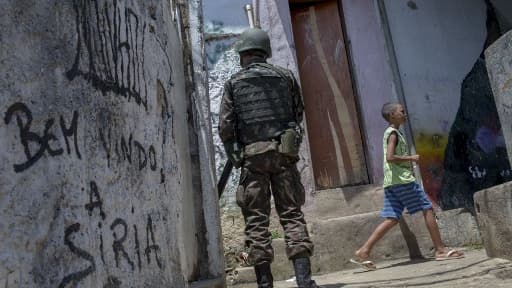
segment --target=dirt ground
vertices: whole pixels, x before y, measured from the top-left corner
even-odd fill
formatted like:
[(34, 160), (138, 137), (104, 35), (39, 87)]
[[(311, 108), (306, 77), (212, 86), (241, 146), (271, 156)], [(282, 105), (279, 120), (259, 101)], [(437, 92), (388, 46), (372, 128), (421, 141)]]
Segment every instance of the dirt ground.
[[(231, 271), (238, 267), (248, 266), (240, 259), (241, 253), (248, 252), (244, 246), (244, 241), (245, 237), (244, 233), (245, 225), (243, 217), (239, 208), (237, 206), (226, 208), (221, 209), (221, 223), (223, 240), (224, 252), (226, 263), (226, 271)], [(274, 209), (272, 207), (269, 230), (270, 230), (273, 239), (282, 238), (283, 236), (283, 231), (281, 226), (279, 223), (277, 215)]]

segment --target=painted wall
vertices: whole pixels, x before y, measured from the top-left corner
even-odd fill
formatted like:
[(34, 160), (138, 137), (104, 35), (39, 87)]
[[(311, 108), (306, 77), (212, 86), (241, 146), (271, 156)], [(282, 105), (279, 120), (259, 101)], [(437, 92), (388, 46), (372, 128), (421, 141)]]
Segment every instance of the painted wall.
[(194, 204), (190, 152), (182, 47), (169, 1), (14, 1), (3, 1), (3, 11), (0, 17), (1, 52), (0, 79), (0, 191), (0, 284), (10, 287), (188, 287), (186, 281), (194, 277), (199, 264), (196, 214), (205, 212)]
[(344, 0), (342, 3), (345, 26), (351, 59), (353, 65), (352, 76), (356, 85), (356, 89), (359, 102), (360, 114), (363, 123), (367, 152), (367, 159), (372, 183), (380, 184), (383, 180), (383, 168), (382, 134), (387, 125), (381, 115), (382, 105), (387, 102), (396, 101), (397, 97), (391, 69), (388, 58), (387, 49), (376, 1)]
[[(486, 37), (485, 20), (485, 4), (480, 0), (460, 0), (450, 1), (432, 0), (409, 1), (402, 0), (398, 1), (385, 1), (385, 5), (401, 77), (413, 128), (427, 134), (445, 134), (450, 125), (454, 121), (459, 102), (460, 85), (462, 80), (469, 71), (481, 52)], [(464, 14), (460, 16), (462, 4)]]
[(443, 184), (444, 164), (444, 154), (450, 130), (460, 105), (462, 81), (471, 69), (482, 51), (486, 35), (486, 7), (483, 0), (459, 0), (451, 1), (433, 0), (409, 1), (401, 0), (399, 1), (384, 1), (402, 85), (414, 137), (416, 149), (421, 156), (420, 164), (424, 187), (433, 200), (437, 200)]

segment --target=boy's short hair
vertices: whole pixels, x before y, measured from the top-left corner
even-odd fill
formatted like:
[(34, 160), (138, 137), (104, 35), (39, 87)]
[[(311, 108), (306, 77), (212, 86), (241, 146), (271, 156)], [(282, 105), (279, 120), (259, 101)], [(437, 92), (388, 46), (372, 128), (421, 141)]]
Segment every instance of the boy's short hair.
[(387, 122), (389, 122), (391, 115), (395, 110), (399, 104), (400, 103), (392, 102), (388, 102), (383, 105), (381, 110), (382, 116)]

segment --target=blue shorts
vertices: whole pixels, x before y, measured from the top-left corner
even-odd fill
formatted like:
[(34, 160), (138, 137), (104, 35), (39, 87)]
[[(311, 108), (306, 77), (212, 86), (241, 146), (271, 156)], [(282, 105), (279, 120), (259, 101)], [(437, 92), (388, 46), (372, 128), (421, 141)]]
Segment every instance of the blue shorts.
[(391, 218), (399, 220), (403, 212), (404, 208), (407, 208), (408, 213), (411, 214), (432, 208), (432, 204), (423, 190), (418, 183), (414, 182), (411, 183), (395, 185), (384, 188), (384, 206), (379, 215), (384, 218)]

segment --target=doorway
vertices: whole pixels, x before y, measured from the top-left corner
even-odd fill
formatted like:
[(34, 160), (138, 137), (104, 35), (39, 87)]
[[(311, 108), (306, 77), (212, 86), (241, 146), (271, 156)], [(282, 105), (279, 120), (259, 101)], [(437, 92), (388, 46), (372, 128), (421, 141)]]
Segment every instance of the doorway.
[(302, 89), (305, 106), (306, 120), (315, 185), (316, 190), (336, 188), (364, 184), (368, 184), (369, 180), (364, 146), (356, 100), (354, 92), (340, 14), (339, 3), (335, 0), (329, 0), (300, 4), (290, 3), (292, 24)]

